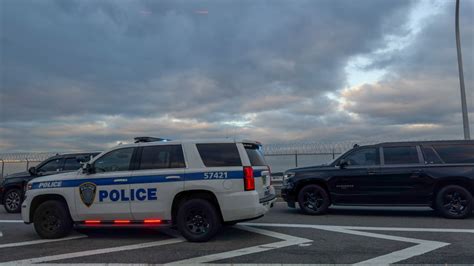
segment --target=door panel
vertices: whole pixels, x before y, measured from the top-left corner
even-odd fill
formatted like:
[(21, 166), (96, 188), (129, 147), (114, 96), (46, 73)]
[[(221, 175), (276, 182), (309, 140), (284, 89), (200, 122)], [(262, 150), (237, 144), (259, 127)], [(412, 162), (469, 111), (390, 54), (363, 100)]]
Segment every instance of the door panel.
[(130, 200), (133, 219), (138, 220), (149, 219), (171, 220), (170, 216), (171, 212), (170, 207), (175, 195), (184, 190), (184, 169), (166, 169), (158, 170), (154, 170), (138, 170), (133, 172), (130, 181), (131, 194), (135, 194), (134, 198)]
[[(131, 175), (131, 171), (119, 171), (86, 175), (84, 181), (75, 190), (76, 211), (80, 220), (99, 219), (103, 220), (126, 219), (131, 219), (130, 204), (126, 199), (128, 197), (130, 188), (128, 181)], [(90, 203), (87, 194), (96, 187), (92, 203)], [(82, 197), (81, 194), (81, 187), (82, 189)]]

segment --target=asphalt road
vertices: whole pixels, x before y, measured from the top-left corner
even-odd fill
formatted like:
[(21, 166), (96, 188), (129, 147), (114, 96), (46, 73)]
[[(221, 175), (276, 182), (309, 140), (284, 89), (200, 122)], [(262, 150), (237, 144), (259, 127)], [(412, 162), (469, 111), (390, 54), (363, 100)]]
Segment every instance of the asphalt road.
[(8, 214), (0, 209), (0, 262), (55, 263), (200, 263), (206, 262), (219, 263), (297, 263), (314, 264), (393, 263), (474, 264), (474, 216), (464, 220), (450, 220), (438, 217), (434, 211), (424, 208), (333, 208), (329, 214), (322, 216), (309, 216), (301, 214), (296, 210), (287, 208), (284, 203), (278, 203), (265, 217), (242, 225), (224, 228), (217, 238), (207, 243), (190, 243), (185, 241), (173, 230), (161, 228), (118, 228), (82, 231), (60, 241), (42, 240), (38, 238), (32, 225), (26, 225), (21, 222), (19, 214)]

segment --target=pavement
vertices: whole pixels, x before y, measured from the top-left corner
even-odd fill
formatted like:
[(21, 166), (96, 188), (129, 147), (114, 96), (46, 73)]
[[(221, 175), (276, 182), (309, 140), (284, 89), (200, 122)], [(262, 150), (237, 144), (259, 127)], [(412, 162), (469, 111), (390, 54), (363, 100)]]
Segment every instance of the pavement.
[(223, 228), (216, 238), (206, 243), (187, 243), (175, 230), (164, 228), (130, 228), (126, 227), (82, 230), (60, 240), (44, 240), (37, 236), (32, 225), (24, 225), (19, 214), (7, 214), (1, 207), (0, 214), (0, 264), (30, 263), (156, 263), (160, 264), (173, 263), (195, 264), (200, 263), (224, 263), (228, 264), (255, 263), (262, 264), (277, 263), (330, 264), (386, 264), (391, 263), (410, 264), (414, 263), (431, 264), (474, 264), (474, 216), (463, 220), (451, 220), (439, 217), (433, 210), (426, 208), (333, 207), (329, 214), (321, 216), (310, 216), (302, 214), (297, 209), (289, 209), (284, 202), (280, 202), (264, 217), (253, 221)]

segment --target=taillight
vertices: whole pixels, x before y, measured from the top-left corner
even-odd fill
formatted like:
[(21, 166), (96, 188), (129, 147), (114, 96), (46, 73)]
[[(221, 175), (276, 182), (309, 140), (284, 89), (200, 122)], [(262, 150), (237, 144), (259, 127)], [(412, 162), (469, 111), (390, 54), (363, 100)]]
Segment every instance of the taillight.
[(243, 167), (244, 181), (244, 187), (245, 191), (250, 191), (255, 190), (255, 181), (254, 177), (253, 168), (249, 166), (245, 166)]

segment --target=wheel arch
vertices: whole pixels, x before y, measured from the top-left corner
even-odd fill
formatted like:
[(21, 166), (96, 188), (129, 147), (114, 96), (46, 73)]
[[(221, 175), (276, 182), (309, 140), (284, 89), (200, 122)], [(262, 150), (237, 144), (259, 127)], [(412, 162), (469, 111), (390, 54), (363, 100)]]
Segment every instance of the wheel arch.
[(462, 187), (466, 189), (470, 192), (473, 197), (474, 195), (474, 181), (469, 179), (470, 178), (462, 177), (447, 177), (449, 178), (444, 178), (437, 181), (435, 184), (433, 192), (433, 200), (435, 199), (439, 191), (444, 187), (450, 185), (457, 185)]
[[(4, 203), (5, 197), (9, 191), (13, 189), (17, 189), (22, 190), (23, 188), (20, 184), (15, 183), (13, 184), (8, 185), (8, 183), (4, 188), (4, 193), (2, 194), (2, 198), (0, 199), (2, 203)], [(24, 197), (24, 193), (23, 192), (22, 198)]]
[(220, 205), (215, 194), (212, 191), (200, 189), (195, 189), (197, 190), (191, 190), (181, 191), (180, 193), (176, 194), (174, 198), (172, 203), (171, 214), (172, 223), (176, 225), (176, 218), (178, 210), (180, 204), (185, 201), (191, 199), (197, 199), (195, 198), (203, 199), (207, 200), (213, 204), (216, 208), (220, 218), (222, 222), (223, 221), (223, 217), (221, 211)]
[(329, 187), (326, 181), (321, 179), (311, 178), (307, 179), (305, 179), (298, 182), (297, 182), (295, 190), (295, 197), (297, 198), (302, 188), (308, 185), (318, 185), (322, 187), (328, 194), (328, 195), (331, 200), (331, 194), (329, 190)]
[(71, 217), (71, 210), (69, 205), (66, 199), (63, 195), (52, 193), (48, 193), (50, 194), (44, 194), (35, 196), (31, 201), (29, 211), (29, 220), (31, 221), (37, 208), (43, 203), (50, 200), (54, 200), (59, 201), (66, 205), (69, 214)]

